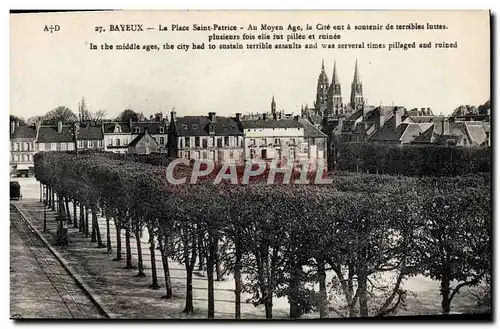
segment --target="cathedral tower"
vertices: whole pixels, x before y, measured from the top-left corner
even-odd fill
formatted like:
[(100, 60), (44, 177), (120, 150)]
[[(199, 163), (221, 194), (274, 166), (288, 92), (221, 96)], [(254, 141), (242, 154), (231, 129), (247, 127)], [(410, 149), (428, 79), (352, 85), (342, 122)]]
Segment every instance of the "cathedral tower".
[(327, 108), (328, 92), (329, 87), (329, 83), (327, 75), (325, 71), (324, 61), (323, 59), (322, 64), (321, 73), (320, 73), (317, 84), (317, 89), (316, 100), (314, 104), (315, 109), (317, 114), (322, 115)]
[(327, 111), (329, 115), (338, 114), (339, 110), (341, 110), (343, 105), (342, 100), (341, 89), (336, 68), (336, 63), (334, 60), (334, 67), (333, 71), (332, 82), (329, 88), (328, 92)]
[(363, 107), (364, 105), (363, 93), (362, 84), (360, 79), (359, 76), (357, 60), (356, 59), (354, 75), (353, 81), (351, 85), (351, 92), (350, 103), (351, 107), (355, 110), (357, 110)]

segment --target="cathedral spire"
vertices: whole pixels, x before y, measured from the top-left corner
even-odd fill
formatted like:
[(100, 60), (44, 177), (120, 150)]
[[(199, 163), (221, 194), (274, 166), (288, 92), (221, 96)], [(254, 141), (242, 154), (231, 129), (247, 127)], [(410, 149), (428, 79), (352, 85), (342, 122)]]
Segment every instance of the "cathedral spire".
[(358, 62), (356, 58), (355, 67), (353, 83), (357, 83), (356, 84), (360, 82), (358, 67)]
[(324, 58), (323, 60), (322, 58), (322, 72), (326, 72), (325, 71)]
[(333, 71), (332, 84), (337, 85), (339, 85), (339, 82), (337, 72), (336, 66), (336, 62), (334, 59), (334, 67)]
[(271, 104), (271, 111), (273, 115), (276, 114), (276, 104), (274, 96), (274, 95), (273, 93)]
[(359, 76), (358, 63), (357, 58), (355, 64), (354, 76), (353, 81), (351, 85), (351, 91), (350, 104), (352, 108), (352, 109), (357, 110), (363, 107), (364, 105), (364, 101), (362, 83)]
[(329, 83), (327, 75), (325, 71), (324, 58), (322, 61), (322, 65), (320, 74), (318, 78), (316, 94), (315, 109), (316, 114), (323, 115), (327, 107), (327, 100), (329, 87)]

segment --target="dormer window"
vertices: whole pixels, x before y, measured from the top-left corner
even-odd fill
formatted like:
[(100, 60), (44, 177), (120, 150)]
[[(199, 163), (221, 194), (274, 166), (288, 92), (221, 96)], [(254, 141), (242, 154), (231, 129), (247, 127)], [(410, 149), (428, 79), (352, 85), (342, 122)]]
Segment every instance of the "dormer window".
[(196, 124), (192, 124), (192, 128), (195, 130), (198, 129), (198, 125)]
[(182, 128), (187, 130), (188, 128), (186, 124), (182, 124)]
[(121, 127), (120, 125), (116, 124), (114, 129), (114, 133), (120, 133), (122, 132)]
[(134, 127), (134, 133), (140, 133), (140, 128), (138, 127)]
[(209, 126), (209, 132), (210, 134), (214, 134), (215, 132), (214, 126), (211, 124)]
[(159, 132), (160, 134), (164, 134), (164, 127), (159, 127)]

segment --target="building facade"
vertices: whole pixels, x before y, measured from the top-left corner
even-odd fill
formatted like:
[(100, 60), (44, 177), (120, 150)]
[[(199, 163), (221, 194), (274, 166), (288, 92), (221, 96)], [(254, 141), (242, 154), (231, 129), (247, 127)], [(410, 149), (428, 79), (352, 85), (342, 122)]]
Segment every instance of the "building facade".
[(19, 122), (12, 121), (10, 129), (10, 173), (14, 175), (18, 173), (18, 171), (28, 171), (32, 172), (34, 167), (34, 162), (33, 157), (37, 150), (35, 140), (36, 142), (36, 135), (37, 131), (36, 126), (19, 126)]
[(175, 111), (172, 111), (168, 139), (168, 145), (169, 155), (173, 157), (191, 159), (199, 159), (210, 160), (221, 163), (228, 162), (241, 163), (244, 158), (244, 149), (243, 144), (244, 140), (241, 122), (241, 115), (237, 114), (236, 118), (226, 117), (218, 117), (215, 112), (209, 112), (207, 116), (193, 116), (177, 117)]
[(149, 134), (147, 127), (143, 132), (136, 136), (128, 145), (128, 153), (135, 154), (142, 154), (159, 153), (162, 146), (156, 140), (153, 136)]

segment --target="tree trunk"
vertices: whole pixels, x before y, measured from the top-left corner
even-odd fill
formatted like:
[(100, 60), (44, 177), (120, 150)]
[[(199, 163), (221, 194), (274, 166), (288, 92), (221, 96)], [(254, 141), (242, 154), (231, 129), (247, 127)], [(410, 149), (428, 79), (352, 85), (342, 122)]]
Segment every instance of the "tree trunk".
[(87, 206), (85, 206), (85, 234), (87, 238), (89, 235), (89, 211)]
[[(208, 318), (210, 319), (214, 318), (214, 262), (216, 255), (216, 249), (215, 245), (216, 241), (208, 241), (208, 248), (204, 249), (208, 251), (206, 254), (207, 271), (208, 289)], [(208, 239), (210, 240), (210, 236)]]
[(73, 227), (76, 228), (78, 228), (78, 223), (77, 210), (77, 206), (76, 202), (78, 202), (74, 199), (72, 200), (73, 208), (74, 225)]
[[(198, 266), (198, 271), (202, 272), (203, 271), (206, 269), (205, 266), (205, 258), (203, 254), (203, 252), (200, 247), (199, 249), (199, 253), (198, 258), (199, 259)], [(203, 242), (201, 233), (197, 235), (198, 241), (198, 246), (201, 246)]]
[(41, 204), (43, 200), (43, 191), (41, 181), (39, 184), (39, 190), (40, 194), (39, 192), (40, 195), (39, 198)]
[(98, 225), (97, 209), (94, 207), (93, 206), (91, 210), (92, 216), (92, 231), (95, 232), (96, 241), (93, 241), (98, 243), (98, 248), (102, 248), (106, 246), (102, 243), (102, 237), (101, 239), (99, 224)]
[(235, 288), (235, 318), (240, 320), (241, 316), (241, 293), (242, 289), (241, 274), (241, 263), (242, 253), (241, 242), (238, 234), (235, 240), (235, 266), (234, 270)]
[(186, 299), (184, 313), (190, 314), (194, 314), (193, 297), (193, 284), (192, 286), (193, 269), (195, 264), (197, 252), (196, 244), (197, 240), (197, 236), (192, 235), (191, 239), (192, 244), (191, 249), (191, 257), (189, 254), (189, 234), (185, 227), (182, 231), (183, 239), (183, 248), (184, 260), (186, 271)]
[(348, 279), (347, 284), (348, 296), (349, 296), (348, 300), (349, 306), (348, 304), (349, 310), (349, 317), (357, 317), (358, 313), (356, 308), (356, 304), (354, 300), (354, 290), (353, 283), (355, 271), (354, 266), (350, 263), (349, 262), (348, 269)]
[(441, 282), (442, 308), (444, 314), (449, 314), (451, 306), (450, 293), (450, 281), (446, 275), (442, 278)]
[(223, 281), (223, 277), (221, 268), (219, 246), (219, 239), (217, 239), (215, 240), (214, 251), (214, 256), (216, 276), (216, 280), (219, 281)]
[(141, 241), (140, 231), (141, 231), (139, 227), (137, 227), (135, 231), (135, 235), (137, 248), (138, 258), (138, 269), (139, 271), (137, 275), (135, 276), (140, 277), (145, 277), (143, 262), (142, 252)]
[(125, 229), (126, 255), (126, 269), (132, 269), (133, 267), (132, 262), (132, 258), (130, 240), (130, 229), (127, 224)]
[(91, 214), (92, 218), (91, 223), (91, 242), (97, 242), (97, 236), (96, 225), (94, 221), (94, 211), (91, 206)]
[(67, 216), (67, 224), (72, 224), (71, 212), (70, 211), (69, 205), (69, 201), (67, 197), (64, 197), (64, 202), (66, 210)]
[(189, 314), (193, 314), (194, 312), (193, 299), (193, 289), (192, 282), (193, 272), (191, 267), (189, 263), (187, 261), (185, 265), (186, 271), (186, 294), (185, 307), (183, 311), (185, 313)]
[(116, 236), (116, 246), (117, 244), (116, 251), (116, 258), (113, 260), (117, 261), (121, 261), (122, 260), (121, 245), (122, 247), (121, 240), (121, 219), (120, 219), (117, 217), (115, 217), (114, 222), (115, 222)]
[(108, 211), (105, 211), (106, 227), (106, 236), (107, 244), (106, 242), (107, 249), (107, 253), (110, 254), (112, 253), (112, 245), (110, 231), (110, 218)]
[(157, 276), (156, 262), (155, 251), (155, 246), (154, 233), (152, 227), (148, 224), (148, 229), (150, 249), (151, 268), (152, 272), (152, 283), (150, 287), (152, 289), (159, 289), (158, 281)]
[(85, 221), (84, 206), (79, 201), (79, 213), (80, 219), (79, 232), (84, 232), (85, 230)]
[(368, 317), (368, 305), (367, 284), (367, 273), (365, 267), (366, 266), (361, 266), (361, 267), (358, 272), (358, 278), (359, 300), (359, 313), (361, 317)]
[(292, 264), (290, 281), (289, 286), (289, 295), (290, 313), (289, 315), (291, 319), (295, 319), (300, 317), (301, 313), (299, 304), (300, 284), (300, 279), (299, 275), (300, 275), (298, 267), (298, 263), (294, 259), (294, 264)]
[(326, 277), (325, 264), (324, 260), (318, 260), (318, 271), (319, 287), (319, 291), (320, 299), (319, 304), (320, 318), (325, 318), (327, 317), (326, 310), (327, 301), (326, 282)]
[(54, 210), (55, 210), (56, 205), (55, 204), (55, 193), (53, 189), (51, 187), (51, 209)]
[(166, 296), (162, 297), (165, 299), (169, 299), (173, 297), (173, 293), (172, 288), (170, 274), (169, 270), (168, 253), (167, 249), (168, 247), (168, 240), (167, 236), (164, 235), (163, 237), (159, 237), (158, 240), (159, 245), (161, 254), (162, 256), (162, 261), (164, 272), (165, 282), (166, 292)]

